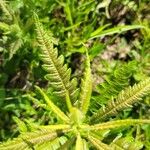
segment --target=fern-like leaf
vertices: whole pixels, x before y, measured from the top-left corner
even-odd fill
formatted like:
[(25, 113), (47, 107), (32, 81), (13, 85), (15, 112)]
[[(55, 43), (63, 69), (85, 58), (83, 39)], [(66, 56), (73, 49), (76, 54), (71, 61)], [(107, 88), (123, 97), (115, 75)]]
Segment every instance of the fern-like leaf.
[(0, 0), (0, 6), (7, 17), (9, 17), (9, 19), (12, 19), (12, 13), (8, 7), (5, 0)]
[(119, 65), (118, 65), (113, 72), (109, 75), (109, 74), (105, 77), (105, 81), (99, 85), (97, 86), (97, 90), (98, 94), (94, 96), (92, 96), (90, 107), (90, 110), (96, 112), (98, 112), (97, 111), (101, 105), (102, 104), (106, 104), (109, 99), (110, 101), (111, 97), (112, 97), (116, 98), (119, 93), (120, 92), (130, 85), (130, 79), (134, 72), (135, 72), (137, 64), (133, 61), (132, 61), (127, 64)]
[(82, 80), (81, 85), (80, 97), (79, 99), (81, 103), (81, 110), (85, 115), (87, 111), (89, 106), (91, 95), (92, 89), (92, 85), (91, 72), (90, 65), (90, 61), (87, 51), (86, 53), (87, 56), (86, 61), (86, 66), (84, 76)]
[(42, 50), (40, 56), (41, 59), (44, 63), (43, 68), (49, 73), (44, 77), (50, 81), (50, 84), (53, 88), (54, 89), (54, 93), (61, 97), (63, 97), (65, 100), (66, 95), (66, 91), (70, 92), (69, 93), (70, 98), (72, 102), (75, 102), (77, 97), (78, 89), (76, 89), (76, 82), (75, 78), (70, 81), (70, 77), (71, 71), (70, 67), (68, 70), (66, 63), (64, 66), (64, 58), (61, 54), (58, 58), (58, 52), (56, 48), (54, 48), (53, 43), (53, 38), (49, 36), (47, 32), (45, 31), (44, 30), (41, 23), (40, 23), (38, 18), (36, 14), (34, 14), (35, 22), (36, 27), (38, 44)]
[(25, 132), (27, 132), (27, 127), (25, 123), (17, 117), (15, 117), (14, 115), (13, 120), (17, 123), (19, 130), (20, 133)]
[(92, 144), (92, 145), (98, 149), (99, 150), (112, 150), (111, 147), (110, 147), (106, 144), (105, 144), (98, 139), (94, 137), (91, 135), (90, 136), (89, 134), (88, 139)]
[(36, 146), (35, 147), (36, 150), (58, 150), (67, 140), (68, 139), (64, 136), (60, 136), (62, 137), (57, 137), (57, 138), (51, 141), (46, 142), (40, 145)]
[(38, 88), (40, 87), (35, 86), (37, 91), (41, 94), (48, 105), (51, 111), (52, 110), (57, 116), (58, 114), (59, 118), (68, 123), (69, 122), (69, 118), (64, 114), (64, 112), (59, 109), (60, 108), (56, 106), (49, 98), (42, 90), (43, 89)]
[(90, 130), (104, 130), (111, 129), (119, 127), (129, 126), (133, 125), (142, 124), (150, 124), (150, 120), (142, 119), (126, 119), (122, 120), (110, 121), (103, 123), (97, 124), (87, 127), (89, 126), (84, 126), (83, 124), (82, 128), (86, 128)]
[(100, 94), (100, 98), (104, 100), (102, 101), (107, 101), (112, 96), (114, 97), (118, 95), (120, 91), (127, 87), (130, 83), (129, 82), (131, 75), (132, 77), (133, 72), (135, 72), (136, 64), (134, 61), (132, 61), (127, 64), (121, 65), (123, 66), (119, 66), (113, 71), (114, 72), (105, 79), (106, 81), (98, 86), (98, 90)]
[[(63, 134), (63, 130), (62, 132), (58, 132), (50, 130), (45, 129), (41, 129), (41, 130), (35, 132), (27, 133), (21, 135), (17, 138), (11, 141), (5, 142), (7, 143), (0, 144), (0, 150), (20, 150), (29, 149), (33, 149), (34, 145), (38, 145), (44, 143), (44, 142), (52, 140), (56, 138), (62, 134)], [(67, 132), (66, 130), (65, 132)]]
[(16, 53), (22, 45), (23, 43), (24, 42), (20, 39), (16, 40), (15, 42), (11, 43), (9, 53), (9, 60), (12, 59), (13, 55), (16, 54)]
[(114, 115), (118, 113), (118, 111), (122, 110), (128, 107), (132, 107), (133, 106), (131, 105), (140, 100), (142, 100), (142, 97), (148, 95), (146, 94), (150, 93), (150, 78), (149, 78), (145, 80), (140, 82), (141, 83), (136, 84), (132, 87), (129, 87), (125, 90), (121, 91), (121, 92), (115, 100), (113, 99), (110, 101), (108, 103), (105, 108), (101, 108), (98, 112), (91, 117), (91, 122), (97, 122), (103, 120), (104, 120), (109, 116), (110, 116)]

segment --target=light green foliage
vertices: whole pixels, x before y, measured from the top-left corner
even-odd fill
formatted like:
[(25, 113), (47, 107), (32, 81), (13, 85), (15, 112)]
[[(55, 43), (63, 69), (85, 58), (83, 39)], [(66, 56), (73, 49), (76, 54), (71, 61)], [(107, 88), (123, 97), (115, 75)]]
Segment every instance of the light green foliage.
[(81, 103), (81, 110), (85, 115), (87, 111), (90, 103), (91, 94), (92, 90), (92, 79), (90, 65), (90, 60), (88, 55), (87, 53), (86, 65), (84, 76), (81, 82), (82, 82), (81, 85), (80, 97), (79, 99)]
[(75, 102), (78, 90), (77, 88), (76, 90), (76, 83), (75, 79), (72, 79), (70, 82), (70, 77), (71, 71), (72, 70), (68, 69), (66, 63), (64, 66), (64, 58), (61, 54), (58, 58), (58, 53), (57, 49), (54, 49), (53, 45), (53, 41), (51, 37), (49, 37), (47, 33), (43, 30), (43, 28), (39, 22), (37, 17), (36, 14), (34, 18), (35, 18), (38, 41), (39, 45), (42, 50), (40, 56), (41, 59), (44, 63), (43, 68), (49, 73), (44, 77), (50, 81), (50, 85), (54, 88), (55, 91), (54, 92), (55, 94), (65, 98), (67, 90), (69, 92), (69, 96), (72, 102)]
[(95, 125), (87, 127), (89, 126), (86, 127), (90, 129), (88, 130), (102, 130), (114, 128), (126, 126), (139, 124), (143, 123), (148, 124), (150, 123), (150, 120), (142, 120), (138, 119), (140, 120), (136, 119), (127, 119), (123, 120), (111, 121), (104, 123), (97, 124)]
[(128, 88), (120, 92), (117, 98), (116, 99), (112, 98), (112, 100), (108, 101), (107, 106), (106, 104), (106, 108), (101, 108), (91, 119), (92, 122), (94, 122), (106, 119), (107, 118), (109, 117), (107, 116), (111, 116), (117, 114), (117, 110), (118, 111), (122, 110), (128, 107), (132, 107), (132, 103), (133, 105), (138, 99), (138, 101), (142, 100), (142, 97), (146, 95), (150, 89), (150, 80), (149, 78), (142, 81), (137, 85), (136, 84), (132, 87), (128, 87)]
[(51, 149), (49, 150), (53, 149), (51, 150), (55, 149), (59, 149), (59, 147), (65, 143), (66, 143), (67, 139), (65, 136), (61, 136), (60, 138), (57, 138), (53, 140), (50, 142), (49, 141), (35, 147), (36, 150), (42, 150), (43, 149), (48, 150)]
[(45, 129), (47, 130), (43, 129), (40, 129), (39, 131), (23, 134), (19, 137), (18, 138), (13, 140), (13, 142), (8, 141), (8, 142), (3, 145), (3, 143), (0, 147), (1, 150), (11, 150), (15, 149), (13, 150), (24, 149), (32, 149), (33, 145), (38, 144), (44, 143), (44, 142), (55, 139), (57, 136), (57, 132), (53, 132), (52, 130)]
[[(138, 124), (145, 124), (150, 125), (150, 120), (141, 118), (137, 119), (128, 119), (118, 120), (114, 119), (110, 120), (107, 117), (112, 115), (116, 116), (120, 110), (130, 107), (136, 102), (141, 101), (143, 97), (150, 93), (150, 80), (149, 78), (136, 84), (131, 87), (130, 86), (120, 92), (114, 94), (120, 93), (116, 97), (108, 102), (105, 109), (101, 108), (97, 113), (96, 111), (94, 115), (89, 115), (88, 110), (90, 105), (91, 93), (92, 89), (91, 86), (92, 82), (91, 77), (90, 62), (89, 57), (87, 52), (86, 56), (87, 56), (86, 60), (85, 71), (80, 87), (80, 94), (79, 99), (75, 99), (73, 94), (78, 88), (73, 86), (72, 82), (70, 81), (71, 75), (70, 71), (64, 63), (63, 56), (58, 56), (58, 51), (53, 45), (53, 38), (48, 36), (47, 32), (43, 28), (36, 14), (35, 15), (35, 21), (37, 34), (37, 38), (41, 51), (40, 58), (44, 63), (43, 67), (47, 72), (46, 78), (49, 82), (55, 94), (61, 99), (66, 100), (67, 112), (63, 112), (63, 109), (59, 108), (49, 96), (40, 87), (36, 87), (37, 92), (40, 94), (46, 103), (47, 107), (43, 107), (47, 110), (52, 111), (58, 119), (53, 124), (43, 125), (31, 125), (34, 131), (30, 132), (24, 132), (17, 138), (13, 140), (8, 141), (5, 143), (0, 144), (0, 150), (10, 150), (31, 149), (44, 150), (48, 147), (55, 150), (57, 149), (78, 150), (86, 150), (96, 148), (99, 150), (116, 150), (115, 143), (116, 143), (121, 147), (125, 145), (122, 143), (112, 141), (104, 143), (108, 135), (104, 133), (123, 127), (124, 131), (126, 126), (135, 126)], [(29, 96), (31, 99), (39, 105), (43, 106), (35, 97)], [(17, 119), (15, 120), (20, 124), (25, 125)], [(64, 105), (65, 101), (61, 101), (61, 105)], [(107, 118), (108, 122), (101, 122)], [(131, 145), (127, 147), (133, 149), (132, 143)], [(142, 147), (140, 144), (137, 149), (141, 149)], [(127, 75), (130, 76), (130, 72), (127, 71)], [(123, 78), (123, 84), (127, 80)]]
[[(6, 40), (5, 42), (1, 44), (1, 48), (3, 49), (4, 53), (8, 54), (9, 55), (8, 58), (6, 56), (5, 58), (9, 60), (11, 60), (13, 57), (22, 46), (25, 41), (23, 38), (25, 35), (23, 29), (21, 25), (17, 19), (15, 15), (15, 13), (9, 6), (6, 2), (5, 0), (1, 0), (0, 3), (0, 7), (2, 10), (4, 14), (4, 15), (0, 21), (0, 30), (2, 30), (3, 35), (4, 36), (0, 37), (1, 39), (6, 38)], [(7, 41), (8, 46), (7, 44), (7, 50), (5, 50), (4, 46)], [(10, 41), (9, 37), (10, 39), (11, 36), (13, 39), (14, 40)], [(6, 17), (7, 17), (7, 21), (6, 19), (3, 18)], [(4, 21), (2, 20), (4, 19)], [(11, 21), (11, 25), (10, 23)]]
[(55, 105), (43, 91), (38, 87), (35, 88), (38, 90), (38, 91), (43, 97), (47, 104), (50, 109), (53, 109), (51, 110), (55, 112), (53, 113), (56, 113), (63, 121), (68, 122), (69, 120), (69, 118), (56, 106)]
[(83, 142), (81, 137), (79, 133), (77, 136), (77, 137), (75, 150), (83, 150)]
[[(108, 101), (111, 105), (112, 96), (115, 102), (120, 92), (144, 79), (150, 75), (150, 57), (149, 53), (150, 41), (150, 29), (149, 12), (150, 4), (149, 0), (143, 0), (136, 2), (133, 0), (103, 0), (99, 1), (91, 0), (15, 0), (0, 0), (0, 141), (5, 141), (14, 137), (18, 136), (19, 133), (32, 132), (41, 128), (54, 129), (62, 130), (64, 127), (68, 127), (67, 122), (74, 124), (90, 124), (91, 116), (102, 110), (106, 111), (108, 106)], [(37, 46), (35, 27), (32, 15), (33, 11), (37, 12), (43, 25), (42, 29), (47, 29), (46, 34), (48, 34), (50, 40), (54, 45), (54, 50), (57, 46), (59, 56), (63, 55), (65, 59), (61, 65), (64, 66), (64, 61), (69, 67), (73, 70), (70, 74), (70, 83), (74, 76), (78, 78), (78, 87), (80, 91), (76, 98), (70, 97), (70, 91), (66, 90), (63, 96), (54, 93), (59, 91), (57, 86), (50, 80), (45, 80), (45, 74), (51, 74), (41, 68), (42, 61), (38, 55), (41, 52)], [(137, 131), (137, 126), (119, 128), (113, 129), (92, 131), (95, 135), (91, 135), (104, 143), (110, 144), (121, 132), (125, 138), (129, 134), (135, 138), (134, 142), (139, 141), (143, 144), (143, 148), (150, 150), (150, 133), (149, 126), (140, 124)], [(105, 121), (133, 118), (140, 119), (149, 119), (150, 114), (149, 110), (150, 102), (149, 96), (144, 96), (142, 101), (138, 101), (133, 108), (123, 108), (123, 112), (117, 109), (115, 114), (111, 113), (100, 119), (101, 123)], [(56, 149), (62, 146), (60, 149), (75, 149), (76, 137), (71, 131), (70, 133), (39, 145), (35, 145), (34, 149)], [(81, 135), (84, 147), (84, 149), (94, 149), (91, 143), (83, 136), (88, 133)], [(93, 93), (89, 92), (91, 88), (91, 81), (87, 82), (91, 75), (86, 76), (90, 72), (92, 72), (93, 85), (94, 87)], [(88, 50), (89, 55), (85, 61), (85, 65), (82, 61), (84, 57), (82, 53), (87, 52), (83, 43), (85, 43)], [(41, 87), (39, 91), (37, 89), (33, 93), (34, 85)], [(90, 57), (91, 67), (84, 67), (89, 62), (88, 57)], [(96, 90), (96, 84), (103, 82)], [(82, 83), (80, 84), (81, 75), (83, 75)], [(44, 62), (45, 66), (48, 63)], [(82, 73), (83, 71), (88, 73)]]
[(13, 117), (14, 120), (17, 124), (20, 132), (22, 133), (23, 132), (27, 132), (28, 130), (27, 131), (27, 127), (25, 123), (26, 122), (21, 121), (19, 118), (15, 117)]
[(137, 64), (135, 61), (132, 61), (127, 64), (117, 65), (115, 69), (114, 69), (112, 73), (105, 78), (105, 82), (102, 83), (97, 86), (97, 90), (98, 94), (97, 96), (93, 96), (92, 98), (93, 100), (91, 102), (92, 108), (95, 111), (97, 111), (99, 106), (96, 106), (103, 102), (104, 104), (108, 103), (106, 102), (113, 97), (114, 98), (116, 98), (119, 93), (131, 84), (130, 83), (131, 78), (134, 74), (136, 72)]
[(112, 96), (115, 97), (117, 96), (119, 92), (125, 88), (130, 85), (130, 79), (133, 75), (136, 70), (137, 63), (133, 61), (132, 63), (132, 61), (127, 64), (124, 64), (120, 66), (117, 66), (116, 68), (110, 76), (105, 79), (105, 82), (101, 83), (103, 84), (98, 85), (98, 88), (97, 89), (99, 93), (101, 93), (100, 99), (102, 100), (100, 101), (105, 101), (111, 98)]
[(114, 148), (112, 149), (121, 150), (139, 150), (143, 148), (143, 144), (139, 141), (134, 140), (132, 137), (127, 137), (125, 138), (120, 138), (113, 141), (110, 146)]
[(132, 26), (128, 25), (126, 26), (120, 26), (116, 27), (106, 30), (103, 31), (103, 30), (97, 33), (96, 35), (92, 33), (90, 39), (96, 38), (108, 35), (110, 35), (118, 33), (118, 34), (129, 30), (135, 29), (146, 28), (144, 26), (140, 25), (130, 25)]
[(110, 149), (112, 148), (107, 145), (101, 142), (101, 141), (94, 137), (90, 135), (89, 134), (88, 138), (91, 143), (99, 150), (112, 150)]

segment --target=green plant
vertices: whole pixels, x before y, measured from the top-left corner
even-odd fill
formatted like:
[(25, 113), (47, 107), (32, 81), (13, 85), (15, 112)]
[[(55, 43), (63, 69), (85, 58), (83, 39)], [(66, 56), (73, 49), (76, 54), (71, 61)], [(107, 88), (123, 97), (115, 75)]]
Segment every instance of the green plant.
[(118, 66), (117, 64), (114, 70), (109, 74), (105, 77), (105, 82), (102, 83), (97, 85), (95, 94), (92, 95), (91, 103), (90, 107), (90, 111), (92, 111), (96, 112), (102, 104), (106, 104), (112, 97), (115, 98), (116, 98), (119, 93), (126, 88), (131, 84), (131, 77), (132, 79), (135, 72), (136, 72), (137, 64), (135, 61), (132, 61), (127, 64), (122, 64), (119, 62)]
[[(50, 83), (53, 90), (53, 94), (62, 99), (62, 104), (66, 104), (67, 111), (63, 112), (40, 87), (35, 87), (37, 92), (41, 95), (44, 100), (45, 100), (46, 104), (42, 104), (34, 97), (28, 95), (30, 99), (37, 103), (39, 105), (47, 110), (51, 110), (56, 116), (57, 120), (54, 124), (50, 125), (44, 125), (30, 124), (28, 121), (28, 125), (17, 120), (18, 124), (22, 127), (22, 131), (21, 135), (17, 138), (13, 140), (8, 141), (5, 143), (0, 144), (0, 150), (29, 149), (43, 150), (48, 149), (73, 149), (78, 150), (89, 149), (89, 148), (93, 149), (93, 146), (98, 149), (103, 150), (109, 150), (113, 149), (115, 143), (120, 143), (114, 142), (104, 142), (106, 136), (108, 131), (113, 129), (118, 128), (129, 126), (134, 126), (138, 124), (150, 124), (150, 120), (146, 119), (132, 119), (130, 118), (122, 120), (109, 120), (108, 117), (117, 115), (119, 111), (131, 106), (136, 102), (142, 100), (142, 96), (143, 97), (150, 93), (150, 78), (144, 80), (139, 83), (127, 88), (119, 93), (117, 97), (113, 98), (107, 103), (106, 108), (100, 108), (96, 113), (91, 116), (88, 113), (88, 108), (89, 108), (92, 90), (92, 81), (90, 65), (90, 61), (87, 50), (86, 53), (86, 60), (85, 67), (86, 65), (84, 76), (81, 82), (80, 91), (77, 87), (77, 83), (75, 79), (70, 80), (71, 72), (68, 68), (66, 64), (64, 66), (64, 58), (62, 55), (58, 56), (58, 51), (54, 47), (53, 43), (55, 42), (53, 38), (44, 30), (41, 24), (38, 19), (37, 14), (34, 15), (37, 34), (38, 43), (41, 49), (40, 58), (44, 62), (43, 67), (47, 72), (46, 78)], [(139, 149), (142, 147), (140, 144)], [(102, 122), (106, 120), (110, 121)], [(26, 132), (29, 130), (31, 132)]]

